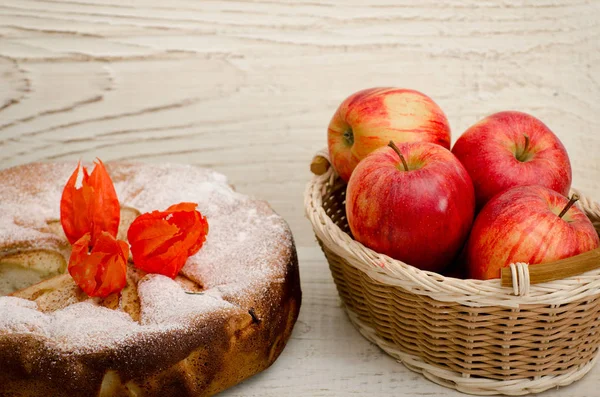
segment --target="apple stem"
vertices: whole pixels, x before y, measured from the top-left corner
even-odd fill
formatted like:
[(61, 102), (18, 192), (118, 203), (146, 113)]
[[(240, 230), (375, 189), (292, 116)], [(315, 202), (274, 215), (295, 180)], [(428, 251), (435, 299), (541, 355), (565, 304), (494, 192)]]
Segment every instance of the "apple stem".
[(530, 139), (528, 135), (527, 134), (523, 134), (525, 139), (525, 145), (523, 151), (523, 153), (525, 153), (527, 152), (530, 141)]
[(345, 141), (348, 146), (352, 146), (354, 143), (354, 136), (353, 131), (351, 127), (347, 127), (349, 128), (344, 132), (343, 137)]
[(395, 151), (400, 158), (404, 167), (405, 171), (409, 171), (409, 168), (407, 163), (404, 157), (397, 146), (396, 146), (394, 142), (390, 140), (389, 144), (387, 145), (390, 147)]
[(569, 200), (569, 201), (565, 206), (558, 216), (560, 217), (558, 218), (562, 218), (566, 213), (575, 203), (575, 202), (579, 200), (579, 196), (577, 194), (573, 194)]
[(519, 161), (525, 161), (526, 154), (530, 143), (530, 139), (528, 135), (527, 134), (523, 134), (523, 135), (525, 139), (525, 144), (522, 150), (520, 150), (518, 155), (516, 156)]

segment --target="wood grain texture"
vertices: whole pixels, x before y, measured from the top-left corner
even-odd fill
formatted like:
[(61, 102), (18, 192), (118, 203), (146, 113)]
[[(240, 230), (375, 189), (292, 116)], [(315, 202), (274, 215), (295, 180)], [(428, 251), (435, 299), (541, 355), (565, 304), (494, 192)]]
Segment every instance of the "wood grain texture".
[[(328, 269), (303, 214), (302, 195), (313, 153), (325, 145), (326, 126), (335, 108), (347, 95), (363, 87), (392, 85), (418, 89), (430, 95), (445, 110), (453, 130), (453, 140), (470, 125), (491, 112), (513, 109), (532, 113), (544, 121), (561, 139), (571, 155), (575, 187), (600, 200), (600, 4), (597, 0), (412, 1), (408, 0), (346, 1), (277, 1), (245, 0), (224, 2), (183, 0), (164, 2), (153, 0), (1, 0), (0, 11), (0, 168), (38, 160), (83, 159), (127, 159), (156, 162), (184, 162), (210, 167), (226, 174), (239, 191), (264, 198), (290, 223), (300, 250), (305, 302), (292, 340), (275, 367), (225, 394), (230, 396), (287, 395), (341, 396), (351, 394), (400, 395), (458, 395), (412, 374), (360, 337), (343, 314)], [(574, 396), (593, 396), (600, 385), (600, 368), (567, 390)]]

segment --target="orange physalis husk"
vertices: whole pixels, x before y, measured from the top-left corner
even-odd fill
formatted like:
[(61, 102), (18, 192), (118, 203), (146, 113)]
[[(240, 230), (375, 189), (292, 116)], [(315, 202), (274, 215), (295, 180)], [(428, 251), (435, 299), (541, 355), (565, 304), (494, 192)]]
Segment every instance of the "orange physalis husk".
[[(90, 241), (92, 245), (99, 234), (104, 231), (116, 238), (120, 219), (120, 206), (113, 183), (102, 162), (98, 158), (92, 173), (88, 174), (87, 168), (79, 164), (67, 182), (63, 191), (60, 206), (60, 215), (62, 227), (69, 242), (73, 244), (87, 233), (91, 234)], [(80, 188), (75, 188), (81, 167), (83, 172)]]
[(93, 297), (106, 297), (112, 293), (121, 291), (126, 284), (126, 269), (129, 252), (128, 244), (124, 241), (115, 239), (112, 235), (106, 232), (101, 232), (97, 237), (92, 249), (89, 251), (91, 239), (90, 233), (86, 233), (73, 245), (68, 267), (68, 271), (76, 283), (84, 292)]
[(136, 218), (128, 230), (128, 237), (135, 267), (150, 273), (158, 273), (173, 278), (177, 275), (186, 262), (188, 257), (198, 252), (206, 239), (208, 231), (208, 224), (206, 219), (200, 212), (196, 210), (197, 204), (193, 203), (182, 203), (171, 206), (166, 211), (155, 211), (143, 214)]

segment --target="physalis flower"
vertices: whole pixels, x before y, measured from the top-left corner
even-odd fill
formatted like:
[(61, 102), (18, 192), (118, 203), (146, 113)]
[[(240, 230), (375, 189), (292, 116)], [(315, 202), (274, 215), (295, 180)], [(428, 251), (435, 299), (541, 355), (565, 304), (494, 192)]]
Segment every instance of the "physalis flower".
[[(98, 158), (92, 173), (88, 174), (87, 169), (79, 164), (69, 179), (63, 191), (60, 206), (60, 215), (62, 227), (69, 242), (73, 244), (87, 233), (91, 234), (90, 242), (92, 246), (100, 232), (106, 232), (116, 238), (120, 219), (120, 207), (116, 192), (111, 179), (101, 161)], [(81, 167), (82, 171), (81, 185), (77, 187)]]
[(124, 241), (117, 240), (109, 233), (102, 231), (97, 236), (90, 252), (91, 234), (87, 233), (83, 236), (73, 245), (68, 267), (69, 273), (80, 288), (91, 297), (106, 297), (112, 293), (121, 291), (126, 284), (126, 269), (129, 252), (128, 244)]
[(197, 204), (185, 202), (171, 206), (164, 211), (155, 211), (143, 214), (134, 220), (128, 231), (128, 237), (135, 267), (150, 273), (158, 273), (173, 278), (177, 275), (186, 262), (188, 257), (198, 252), (206, 239), (208, 231), (208, 224), (206, 219), (200, 212), (196, 210)]
[(124, 288), (126, 281), (126, 270), (129, 248), (126, 242), (116, 240), (120, 218), (120, 206), (113, 183), (102, 162), (98, 159), (91, 174), (80, 163), (67, 182), (63, 191), (60, 206), (60, 215), (62, 227), (69, 242), (73, 244), (68, 266), (68, 271), (78, 286), (90, 296), (105, 297)]

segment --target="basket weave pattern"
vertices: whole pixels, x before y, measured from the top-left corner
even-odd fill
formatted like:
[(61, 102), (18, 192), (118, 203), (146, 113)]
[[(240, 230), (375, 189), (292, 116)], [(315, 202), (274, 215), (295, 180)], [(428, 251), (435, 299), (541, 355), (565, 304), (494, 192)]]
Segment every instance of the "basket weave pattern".
[[(345, 184), (329, 169), (326, 174), (314, 177), (307, 187), (305, 198), (305, 209), (328, 261), (340, 296), (352, 321), (363, 335), (413, 370), (420, 372), (433, 381), (468, 393), (518, 395), (542, 391), (552, 387), (566, 385), (582, 377), (594, 364), (600, 344), (600, 271), (594, 271), (578, 276), (528, 287), (526, 296), (516, 296), (511, 288), (501, 287), (498, 280), (461, 280), (423, 271), (373, 251), (352, 239), (345, 215)], [(597, 229), (600, 224), (600, 206), (581, 196), (580, 206), (593, 221)]]

